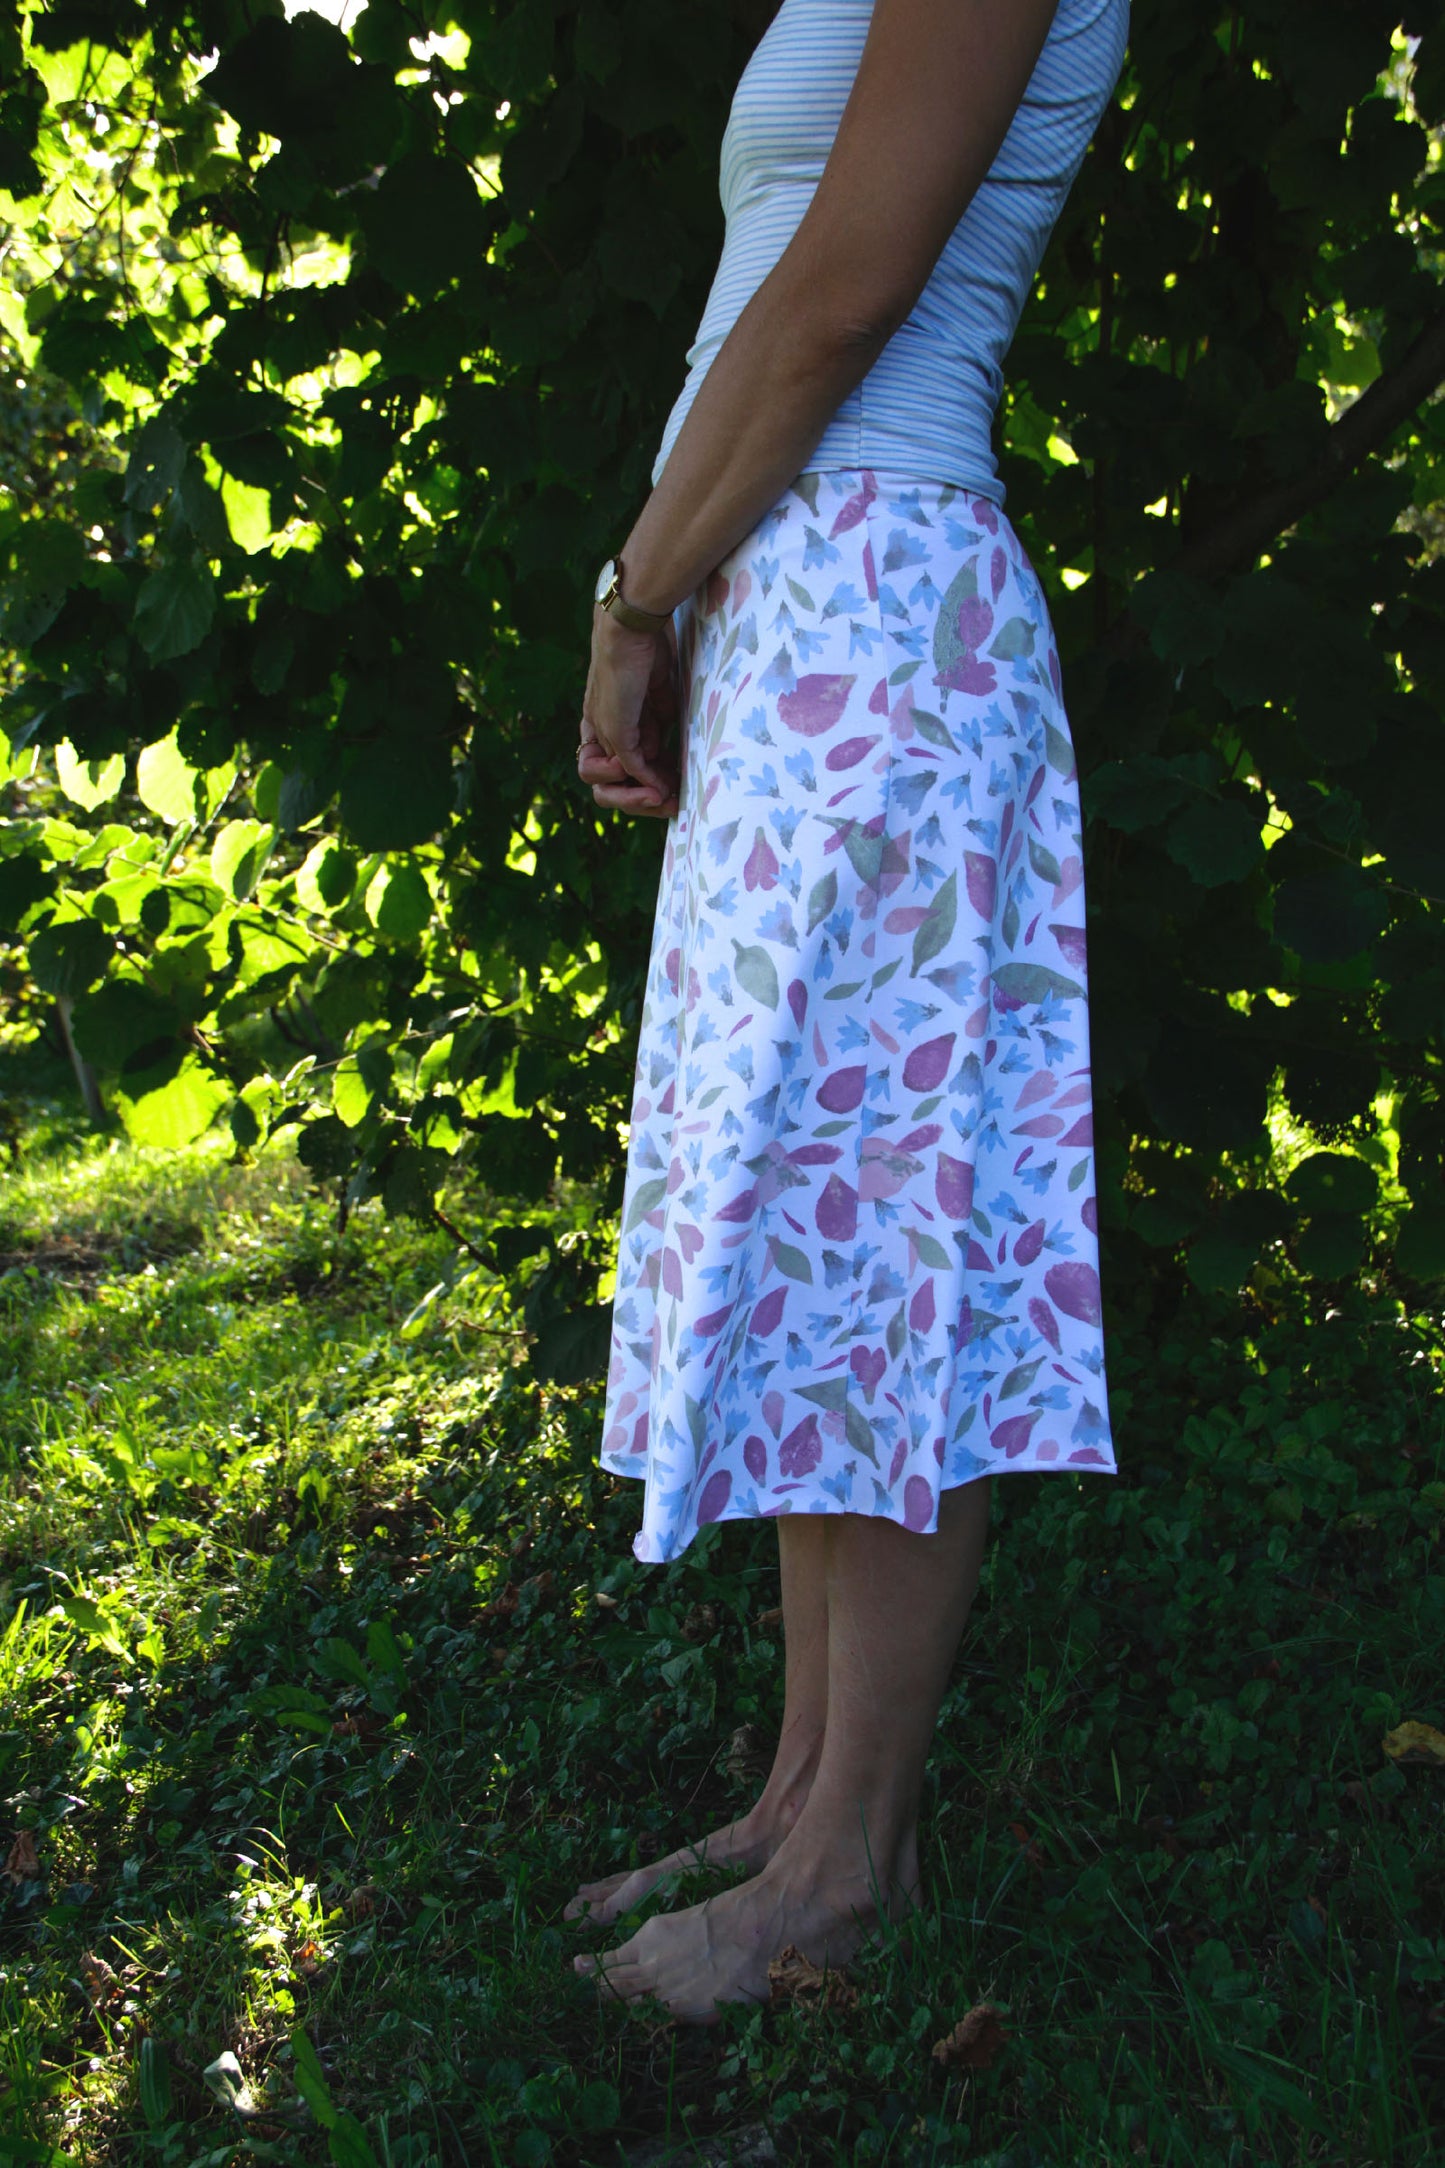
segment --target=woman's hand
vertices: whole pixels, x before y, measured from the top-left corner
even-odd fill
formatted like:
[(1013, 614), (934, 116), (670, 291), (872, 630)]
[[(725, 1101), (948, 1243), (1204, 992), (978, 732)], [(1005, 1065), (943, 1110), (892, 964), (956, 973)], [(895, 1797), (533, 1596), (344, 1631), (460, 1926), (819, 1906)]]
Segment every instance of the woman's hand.
[(600, 807), (668, 819), (677, 812), (680, 781), (677, 741), (680, 703), (675, 629), (671, 620), (659, 634), (636, 633), (599, 608), (594, 610), (591, 660), (583, 707), (577, 769)]

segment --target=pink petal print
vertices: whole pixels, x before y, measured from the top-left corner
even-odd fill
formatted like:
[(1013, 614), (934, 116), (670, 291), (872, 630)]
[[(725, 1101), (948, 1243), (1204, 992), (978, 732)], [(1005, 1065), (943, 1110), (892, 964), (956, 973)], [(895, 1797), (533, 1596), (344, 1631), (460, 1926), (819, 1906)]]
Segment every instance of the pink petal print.
[(1054, 1113), (1046, 1113), (1033, 1117), (1025, 1122), (1015, 1125), (1010, 1134), (1045, 1138), (1058, 1136), (1064, 1125), (1062, 1118)]
[(1085, 1114), (1078, 1119), (1059, 1140), (1061, 1148), (1085, 1147), (1093, 1144), (1093, 1129), (1092, 1114)]
[(853, 1111), (861, 1104), (865, 1089), (867, 1072), (864, 1065), (855, 1065), (831, 1073), (818, 1088), (816, 1095), (819, 1104), (829, 1113), (844, 1114)]
[(875, 564), (871, 540), (864, 543), (863, 556), (863, 565), (867, 595), (872, 602), (877, 600), (878, 590)]
[(674, 948), (667, 952), (664, 962), (664, 974), (667, 987), (675, 995), (679, 992), (681, 976), (680, 949)]
[(712, 1215), (715, 1220), (728, 1223), (744, 1222), (752, 1217), (758, 1201), (757, 1185), (755, 1183)]
[(902, 1076), (903, 1086), (908, 1091), (926, 1093), (935, 1090), (944, 1080), (950, 1067), (956, 1034), (948, 1033), (914, 1048), (905, 1061)]
[(826, 1240), (839, 1242), (852, 1241), (857, 1229), (858, 1192), (834, 1172), (829, 1178), (817, 1202), (815, 1220), (818, 1231)]
[(1027, 1449), (1031, 1431), (1040, 1418), (1040, 1410), (1009, 1417), (991, 1431), (990, 1442), (995, 1451), (1002, 1451), (1007, 1458), (1014, 1458)]
[(822, 1443), (817, 1416), (811, 1412), (783, 1440), (779, 1450), (778, 1464), (782, 1475), (791, 1478), (806, 1475), (818, 1464), (822, 1454)]
[(785, 1408), (784, 1396), (777, 1389), (769, 1389), (763, 1396), (761, 1407), (764, 1420), (775, 1439), (779, 1436)]
[(1016, 1239), (1013, 1250), (1014, 1261), (1021, 1265), (1030, 1264), (1036, 1259), (1042, 1248), (1047, 1225), (1042, 1218), (1029, 1225)]
[(728, 1305), (695, 1321), (692, 1329), (697, 1336), (703, 1338), (710, 1338), (714, 1336), (730, 1323), (734, 1314), (734, 1305)]
[(669, 1246), (663, 1250), (661, 1270), (661, 1279), (664, 1292), (676, 1298), (683, 1296), (683, 1281), (681, 1263), (675, 1251)]
[(829, 531), (829, 540), (857, 525), (865, 518), (869, 506), (877, 494), (877, 485), (871, 473), (866, 473), (863, 487), (852, 495), (840, 509)]
[(744, 864), (743, 873), (745, 888), (749, 891), (760, 888), (767, 892), (777, 885), (779, 862), (759, 825), (756, 831), (753, 846)]
[(967, 1247), (966, 1265), (969, 1271), (974, 1272), (991, 1273), (993, 1269), (993, 1262), (988, 1253), (977, 1240), (970, 1238)]
[[(974, 1170), (971, 1164), (956, 1159), (940, 1150), (937, 1162), (935, 1193), (940, 1210), (951, 1220), (958, 1222), (966, 1221), (972, 1209)], [(984, 1269), (989, 1269), (992, 1262), (985, 1257)]]
[(807, 988), (802, 980), (794, 980), (789, 985), (787, 992), (787, 1000), (796, 1024), (800, 1031), (805, 1019), (807, 1007)]
[(907, 1479), (904, 1490), (904, 1526), (915, 1533), (928, 1531), (934, 1515), (934, 1495), (928, 1480), (915, 1473)]
[(927, 1334), (934, 1326), (936, 1311), (933, 1280), (930, 1276), (922, 1281), (912, 1297), (908, 1315), (911, 1329), (920, 1334)]
[(687, 1223), (680, 1223), (676, 1229), (678, 1243), (685, 1261), (690, 1263), (703, 1245), (703, 1236), (700, 1229)]
[(765, 1481), (767, 1466), (767, 1450), (765, 1441), (754, 1433), (748, 1437), (743, 1448), (743, 1456), (745, 1467), (756, 1483)]
[(1032, 1297), (1028, 1303), (1028, 1315), (1035, 1327), (1056, 1353), (1062, 1352), (1058, 1323), (1049, 1305), (1039, 1297)]
[(855, 1346), (850, 1354), (850, 1369), (864, 1391), (866, 1398), (871, 1402), (877, 1387), (887, 1370), (887, 1355), (883, 1349), (867, 1349)]
[(975, 650), (982, 645), (993, 627), (994, 613), (992, 606), (978, 596), (964, 598), (958, 605), (956, 619), (958, 636), (962, 645), (971, 650)]
[[(887, 679), (880, 679), (870, 695), (867, 708), (870, 713), (886, 715), (889, 711)], [(875, 589), (870, 585), (870, 597), (876, 598)], [(871, 564), (871, 544), (868, 548), (869, 561)]]
[(935, 1123), (925, 1123), (898, 1141), (895, 1149), (901, 1153), (915, 1153), (922, 1152), (938, 1142), (943, 1132), (942, 1125)]
[(781, 1322), (786, 1300), (787, 1288), (781, 1285), (771, 1290), (757, 1301), (753, 1309), (748, 1329), (751, 1335), (762, 1338), (768, 1337), (776, 1332)]
[(1007, 568), (1006, 554), (1001, 546), (996, 546), (992, 552), (990, 570), (992, 598), (997, 601), (1005, 583)]
[(891, 1461), (887, 1484), (888, 1489), (892, 1490), (896, 1485), (906, 1461), (909, 1447), (907, 1439), (903, 1438), (897, 1443)]
[(733, 584), (733, 610), (735, 614), (741, 610), (751, 590), (753, 576), (745, 568), (738, 573)]
[(1055, 1089), (1057, 1080), (1049, 1071), (1043, 1070), (1034, 1073), (1025, 1084), (1016, 1101), (1016, 1110), (1021, 1110), (1041, 1098), (1048, 1097)]
[(850, 738), (839, 745), (830, 749), (825, 758), (825, 766), (828, 770), (837, 772), (849, 769), (858, 764), (880, 742), (876, 735)]
[(967, 654), (957, 659), (944, 671), (935, 673), (933, 682), (943, 688), (978, 695), (988, 695), (995, 691), (997, 682), (996, 672), (993, 664), (972, 654)]
[(696, 1513), (698, 1524), (703, 1525), (719, 1520), (728, 1502), (732, 1486), (732, 1476), (727, 1470), (717, 1470), (710, 1476), (699, 1498)]
[(966, 887), (970, 902), (979, 916), (991, 922), (995, 912), (997, 896), (997, 866), (993, 855), (970, 851), (965, 851)]
[(1083, 874), (1082, 859), (1077, 856), (1070, 856), (1062, 862), (1059, 880), (1051, 893), (1051, 906), (1056, 909), (1081, 885)]
[(1048, 929), (1053, 936), (1064, 959), (1072, 968), (1080, 972), (1085, 971), (1087, 960), (1087, 946), (1084, 928), (1051, 922)]
[(1084, 1200), (1080, 1208), (1080, 1216), (1083, 1223), (1091, 1232), (1097, 1234), (1098, 1228), (1097, 1200), (1094, 1195)]
[(1045, 1275), (1045, 1289), (1056, 1307), (1066, 1315), (1093, 1327), (1101, 1323), (1101, 1293), (1097, 1274), (1089, 1264), (1079, 1261), (1069, 1261), (1052, 1266)]
[(778, 695), (777, 707), (780, 720), (791, 730), (806, 737), (819, 736), (832, 728), (840, 718), (856, 679), (854, 674), (808, 673), (798, 678), (796, 690)]

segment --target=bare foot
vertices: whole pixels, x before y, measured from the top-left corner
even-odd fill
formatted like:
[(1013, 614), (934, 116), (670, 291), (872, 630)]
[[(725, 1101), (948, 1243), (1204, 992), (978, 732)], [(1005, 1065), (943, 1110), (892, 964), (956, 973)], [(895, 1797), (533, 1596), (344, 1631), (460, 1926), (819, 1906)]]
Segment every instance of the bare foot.
[(683, 2023), (715, 2023), (721, 2003), (769, 1999), (768, 1965), (791, 1943), (815, 1965), (844, 1966), (879, 1924), (879, 1898), (890, 1919), (902, 1917), (917, 1901), (916, 1851), (911, 1838), (902, 1848), (887, 1878), (876, 1878), (861, 1860), (834, 1867), (816, 1857), (806, 1844), (783, 1843), (768, 1866), (749, 1883), (670, 1916), (655, 1916), (613, 1952), (574, 1958), (575, 1971), (595, 1975), (604, 1991), (626, 2002), (653, 1996)]
[(781, 1844), (797, 1812), (786, 1822), (755, 1807), (749, 1814), (702, 1839), (635, 1870), (626, 1870), (581, 1886), (564, 1909), (563, 1919), (589, 1925), (606, 1925), (630, 1911), (661, 1884), (700, 1869), (739, 1866), (754, 1874), (764, 1867)]

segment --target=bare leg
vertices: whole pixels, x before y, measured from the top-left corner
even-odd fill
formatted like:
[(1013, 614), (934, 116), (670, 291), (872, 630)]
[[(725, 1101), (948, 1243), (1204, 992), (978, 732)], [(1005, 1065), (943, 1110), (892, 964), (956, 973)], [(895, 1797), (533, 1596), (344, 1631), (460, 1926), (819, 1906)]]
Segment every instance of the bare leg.
[(603, 1925), (629, 1911), (662, 1882), (699, 1866), (741, 1865), (753, 1872), (765, 1865), (794, 1825), (809, 1794), (823, 1746), (828, 1690), (828, 1609), (825, 1523), (820, 1516), (781, 1517), (777, 1523), (786, 1657), (785, 1704), (781, 1732), (772, 1769), (759, 1799), (744, 1817), (656, 1862), (582, 1886), (564, 1910), (564, 1918)]
[(823, 1751), (805, 1807), (762, 1871), (750, 1883), (669, 1917), (654, 1917), (613, 1953), (574, 1960), (578, 1971), (602, 1970), (608, 1990), (627, 2000), (654, 1994), (680, 2018), (707, 2023), (721, 2001), (766, 1998), (768, 1964), (790, 1943), (815, 1963), (844, 1964), (882, 1916), (898, 1918), (918, 1900), (917, 1818), (924, 1769), (939, 1705), (982, 1563), (990, 1501), (988, 1478), (943, 1494), (938, 1532), (919, 1536), (881, 1519), (854, 1515), (826, 1519), (828, 1622), (827, 1723)]

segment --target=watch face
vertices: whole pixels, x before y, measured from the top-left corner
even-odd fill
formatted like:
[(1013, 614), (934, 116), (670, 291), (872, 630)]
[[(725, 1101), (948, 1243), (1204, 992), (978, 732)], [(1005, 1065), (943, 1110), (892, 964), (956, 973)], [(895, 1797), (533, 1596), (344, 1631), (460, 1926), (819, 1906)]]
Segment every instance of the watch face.
[(598, 578), (594, 592), (594, 600), (600, 603), (613, 580), (615, 571), (615, 559), (609, 559), (604, 565)]

